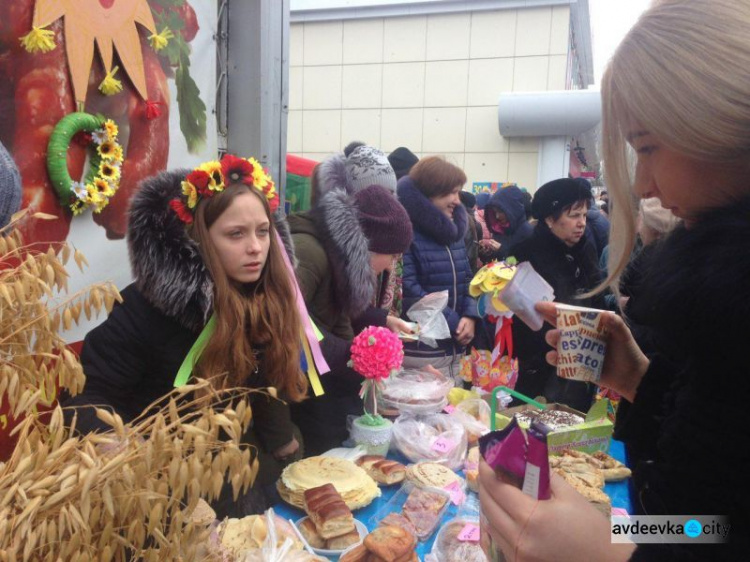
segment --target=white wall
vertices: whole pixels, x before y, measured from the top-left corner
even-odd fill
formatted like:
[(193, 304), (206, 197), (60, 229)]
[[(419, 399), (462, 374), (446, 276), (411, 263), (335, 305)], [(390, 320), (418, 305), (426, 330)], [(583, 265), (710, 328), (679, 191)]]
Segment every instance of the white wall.
[(319, 160), (343, 148), (350, 140), (361, 140), (387, 151), (405, 145), (418, 155), (443, 154), (466, 171), (470, 186), (473, 181), (513, 181), (531, 190), (537, 188), (538, 139), (503, 139), (497, 130), (497, 100), (501, 91), (565, 90), (568, 61), (570, 9), (568, 5), (536, 8), (356, 20), (296, 23), (291, 26), (290, 61), (290, 107), (288, 127), (288, 152)]

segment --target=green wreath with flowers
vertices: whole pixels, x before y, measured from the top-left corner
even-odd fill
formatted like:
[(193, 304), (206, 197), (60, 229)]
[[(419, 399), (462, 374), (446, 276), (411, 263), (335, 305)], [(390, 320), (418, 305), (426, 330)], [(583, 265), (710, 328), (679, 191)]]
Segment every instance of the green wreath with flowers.
[[(117, 142), (118, 128), (115, 122), (102, 116), (81, 112), (76, 112), (65, 116), (57, 124), (49, 140), (47, 155), (47, 168), (52, 183), (63, 205), (67, 205), (74, 215), (78, 215), (88, 208), (92, 208), (95, 213), (101, 212), (115, 194), (119, 186), (123, 156), (122, 146)], [(69, 174), (67, 166), (67, 150), (74, 136), (81, 132), (89, 150), (89, 170), (80, 181), (74, 181)]]

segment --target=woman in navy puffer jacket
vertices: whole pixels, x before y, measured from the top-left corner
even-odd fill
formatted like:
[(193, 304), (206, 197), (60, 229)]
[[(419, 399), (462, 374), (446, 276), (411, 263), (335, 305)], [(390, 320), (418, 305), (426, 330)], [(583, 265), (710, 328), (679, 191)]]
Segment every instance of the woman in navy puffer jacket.
[(415, 238), (403, 258), (403, 313), (427, 294), (447, 290), (449, 294), (448, 306), (443, 311), (452, 335), (450, 339), (438, 340), (438, 348), (432, 348), (421, 342), (405, 344), (404, 368), (418, 368), (430, 365), (458, 381), (461, 358), (474, 335), (475, 322), (478, 317), (476, 301), (468, 295), (469, 283), (472, 277), (464, 243), (464, 237), (468, 222), (466, 212), (460, 203), (459, 193), (466, 180), (464, 171), (440, 157), (432, 156), (421, 160), (398, 182), (397, 191), (399, 199), (411, 218)]

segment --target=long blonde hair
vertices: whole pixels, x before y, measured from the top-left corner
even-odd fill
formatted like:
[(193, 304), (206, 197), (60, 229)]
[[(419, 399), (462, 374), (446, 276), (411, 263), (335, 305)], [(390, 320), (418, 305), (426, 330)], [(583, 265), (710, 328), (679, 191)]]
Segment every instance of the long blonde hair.
[(600, 288), (609, 285), (618, 293), (619, 277), (626, 266), (635, 241), (635, 228), (638, 205), (633, 193), (634, 173), (633, 155), (627, 144), (628, 124), (641, 124), (662, 144), (695, 160), (732, 163), (747, 157), (750, 151), (750, 2), (733, 0), (657, 0), (641, 17), (619, 45), (602, 78), (603, 145), (604, 173), (610, 196), (611, 229), (608, 277)]
[[(307, 380), (300, 368), (300, 319), (295, 304), (295, 293), (281, 252), (285, 251), (277, 241), (273, 219), (267, 200), (258, 190), (242, 184), (234, 184), (210, 199), (202, 199), (197, 206), (191, 235), (198, 244), (203, 258), (214, 283), (214, 312), (216, 319), (216, 329), (206, 346), (196, 367), (196, 375), (211, 379), (216, 388), (229, 388), (247, 385), (247, 378), (258, 368), (262, 368), (262, 374), (269, 385), (276, 387), (285, 399), (301, 401), (307, 393)], [(258, 282), (240, 288), (229, 279), (215, 251), (209, 235), (210, 227), (232, 203), (235, 198), (244, 193), (251, 193), (261, 201), (271, 225), (270, 246), (266, 263)], [(262, 365), (258, 364), (255, 351), (262, 351)]]

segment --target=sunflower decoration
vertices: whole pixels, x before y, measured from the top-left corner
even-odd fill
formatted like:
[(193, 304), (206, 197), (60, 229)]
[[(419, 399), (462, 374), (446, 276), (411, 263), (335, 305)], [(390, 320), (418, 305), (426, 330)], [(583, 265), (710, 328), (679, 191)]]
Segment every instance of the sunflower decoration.
[(275, 185), (267, 171), (263, 169), (259, 162), (253, 158), (245, 159), (228, 154), (219, 161), (210, 161), (202, 164), (188, 174), (181, 184), (181, 191), (182, 197), (171, 200), (169, 204), (181, 221), (188, 225), (193, 223), (195, 209), (200, 200), (210, 198), (224, 190), (229, 185), (240, 183), (253, 187), (265, 195), (272, 213), (278, 208), (279, 201), (275, 189)]
[[(90, 206), (96, 214), (101, 212), (115, 194), (119, 186), (123, 156), (123, 150), (117, 139), (118, 129), (116, 124), (111, 120), (81, 112), (76, 112), (63, 118), (54, 129), (48, 145), (47, 166), (50, 178), (61, 200), (68, 205), (74, 215), (79, 215)], [(68, 172), (66, 156), (68, 146), (74, 137), (85, 138), (90, 149), (89, 170), (83, 181), (73, 181)]]

